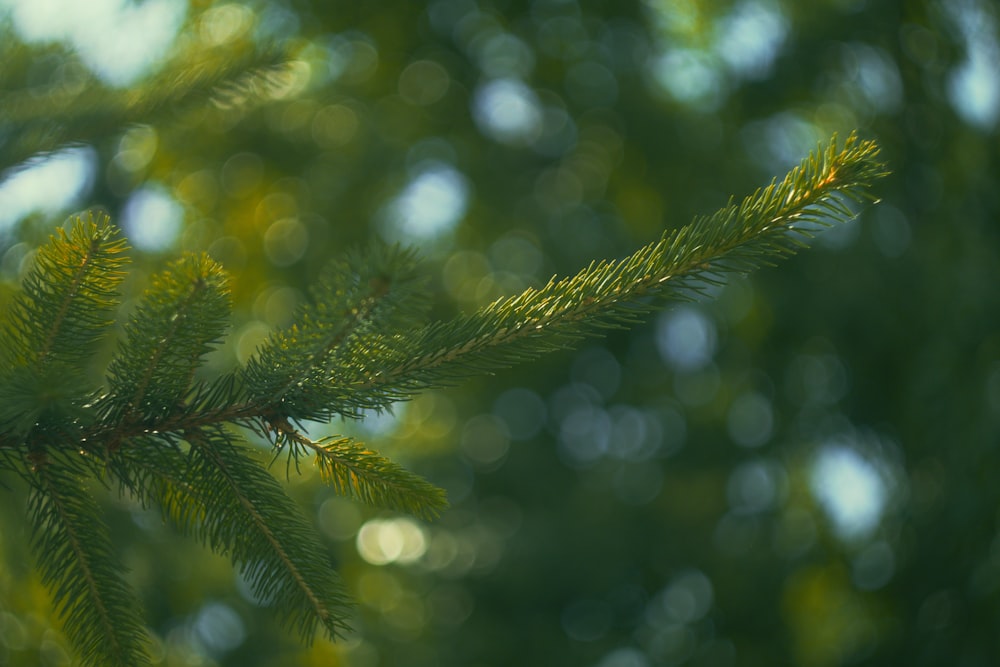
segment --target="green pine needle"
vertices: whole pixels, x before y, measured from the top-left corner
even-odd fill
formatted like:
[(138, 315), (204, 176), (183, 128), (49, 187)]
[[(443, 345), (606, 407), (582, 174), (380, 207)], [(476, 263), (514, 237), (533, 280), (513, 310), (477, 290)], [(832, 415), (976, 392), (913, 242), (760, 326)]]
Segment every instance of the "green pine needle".
[(97, 505), (75, 475), (55, 463), (44, 462), (36, 465), (32, 476), (33, 486), (29, 499), (28, 514), (33, 526), (32, 544), (43, 583), (51, 592), (54, 604), (85, 665), (96, 667), (136, 667), (149, 663), (144, 649), (147, 641), (138, 600), (122, 578), (123, 568), (115, 554)]
[(364, 444), (347, 437), (337, 437), (306, 444), (315, 454), (315, 460), (324, 481), (341, 495), (354, 498), (372, 506), (406, 513), (431, 519), (436, 518), (448, 505), (445, 492), (390, 460), (367, 448)]

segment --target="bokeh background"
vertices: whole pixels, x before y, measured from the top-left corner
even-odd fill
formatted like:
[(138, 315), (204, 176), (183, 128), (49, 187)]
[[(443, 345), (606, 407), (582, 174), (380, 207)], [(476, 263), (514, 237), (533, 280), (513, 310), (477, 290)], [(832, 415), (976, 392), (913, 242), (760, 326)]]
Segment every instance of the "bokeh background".
[[(125, 297), (135, 299), (146, 275), (182, 251), (207, 251), (232, 273), (236, 305), (231, 334), (210, 365), (225, 369), (247, 358), (269, 331), (286, 323), (324, 261), (373, 237), (418, 247), (435, 293), (435, 317), (449, 317), (603, 258), (620, 256), (780, 175), (834, 132), (878, 139), (893, 175), (878, 184), (880, 202), (851, 223), (822, 234), (804, 254), (648, 318), (647, 323), (532, 364), (436, 391), (363, 422), (314, 426), (314, 435), (351, 432), (448, 490), (452, 508), (434, 523), (374, 511), (332, 495), (306, 467), (288, 489), (315, 520), (357, 604), (354, 635), (302, 648), (259, 606), (225, 560), (165, 528), (157, 515), (105, 493), (109, 522), (148, 612), (157, 664), (175, 666), (496, 667), (518, 665), (599, 667), (915, 665), (1000, 665), (1000, 188), (1000, 13), (990, 0), (651, 0), (640, 2), (553, 0), (260, 0), (247, 2), (0, 0), (0, 40), (31, 50), (15, 79), (30, 92), (105, 86), (109, 100), (168, 67), (172, 57), (213, 49), (238, 55), (268, 44), (284, 48), (294, 62), (263, 94), (244, 101), (239, 89), (211, 104), (187, 105), (162, 122), (125, 128), (91, 145), (73, 146), (0, 175), (0, 278), (8, 295), (40, 242), (72, 212), (95, 206), (109, 210), (130, 240), (134, 262)], [(20, 497), (0, 490), (0, 665), (71, 665), (46, 595), (31, 569)]]

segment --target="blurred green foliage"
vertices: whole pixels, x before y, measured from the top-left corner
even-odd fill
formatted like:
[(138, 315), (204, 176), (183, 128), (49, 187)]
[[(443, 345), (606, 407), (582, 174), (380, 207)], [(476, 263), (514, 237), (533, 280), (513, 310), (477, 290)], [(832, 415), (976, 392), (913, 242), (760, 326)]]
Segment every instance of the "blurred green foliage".
[[(880, 185), (881, 202), (850, 225), (823, 235), (809, 254), (719, 289), (712, 301), (676, 307), (629, 332), (450, 390), (428, 393), (390, 414), (343, 426), (448, 490), (453, 508), (434, 524), (376, 513), (334, 496), (309, 474), (289, 481), (293, 494), (313, 512), (359, 605), (354, 638), (304, 648), (277, 628), (223, 561), (163, 528), (159, 517), (123, 502), (108, 509), (112, 530), (151, 618), (161, 665), (546, 666), (994, 665), (1000, 662), (1000, 488), (991, 477), (1000, 467), (1000, 171), (999, 15), (991, 2), (977, 1), (739, 0), (622, 3), (551, 0), (334, 2), (261, 0), (243, 3), (191, 2), (175, 48), (245, 49), (255, 42), (280, 44), (296, 61), (269, 104), (240, 104), (241, 90), (214, 106), (193, 104), (154, 126), (132, 127), (88, 148), (93, 183), (72, 206), (105, 206), (132, 237), (137, 265), (155, 267), (180, 249), (207, 250), (233, 274), (238, 323), (216, 366), (246, 359), (271, 328), (283, 325), (326, 259), (375, 235), (416, 245), (431, 276), (439, 315), (463, 311), (604, 257), (619, 256), (781, 173), (834, 131), (877, 137), (894, 174)], [(21, 506), (0, 502), (0, 665), (68, 665), (45, 593), (28, 566)], [(0, 232), (0, 272), (12, 284), (56, 218), (41, 213), (7, 222)], [(71, 85), (77, 61), (52, 45), (23, 67), (38, 85)], [(0, 3), (0, 21), (15, 38), (18, 4)], [(181, 211), (183, 225), (151, 224), (156, 210)]]

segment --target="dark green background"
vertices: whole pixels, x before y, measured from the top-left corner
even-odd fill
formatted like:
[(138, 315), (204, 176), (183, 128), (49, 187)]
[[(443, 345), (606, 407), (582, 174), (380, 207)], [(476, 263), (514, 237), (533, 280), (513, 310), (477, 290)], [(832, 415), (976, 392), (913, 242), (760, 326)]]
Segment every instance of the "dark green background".
[[(282, 325), (325, 260), (388, 229), (385, 210), (432, 159), (462, 175), (469, 199), (452, 233), (416, 240), (437, 296), (436, 315), (443, 318), (606, 257), (617, 257), (777, 177), (834, 132), (878, 139), (893, 175), (876, 186), (881, 202), (844, 228), (822, 235), (811, 250), (635, 328), (531, 364), (429, 394), (398, 411), (396, 421), (344, 426), (449, 491), (453, 509), (421, 530), (428, 551), (414, 562), (372, 565), (357, 554), (355, 534), (363, 522), (393, 518), (335, 499), (309, 474), (289, 487), (318, 522), (358, 606), (356, 637), (302, 649), (244, 594), (226, 562), (162, 527), (158, 517), (109, 497), (109, 519), (145, 604), (163, 665), (546, 666), (1000, 665), (1000, 554), (997, 475), (1000, 470), (1000, 186), (996, 108), (977, 123), (963, 112), (973, 94), (954, 90), (969, 62), (987, 62), (981, 90), (998, 96), (998, 14), (991, 2), (817, 0), (756, 2), (309, 2), (246, 2), (250, 23), (225, 46), (239, 50), (260, 37), (276, 40), (311, 65), (312, 78), (297, 94), (250, 107), (186, 109), (155, 128), (156, 153), (136, 170), (122, 168), (121, 151), (150, 137), (148, 129), (100, 142), (94, 187), (78, 207), (101, 206), (117, 217), (133, 191), (153, 182), (184, 204), (185, 228), (170, 249), (133, 252), (137, 279), (182, 250), (208, 250), (232, 272), (237, 305), (232, 337), (212, 363), (230, 365), (269, 327)], [(32, 574), (16, 496), (1, 503), (0, 665), (68, 665), (44, 592)], [(810, 483), (816, 461), (825, 452), (854, 452), (881, 481), (887, 500), (877, 525), (851, 538), (839, 534)], [(508, 143), (484, 135), (472, 113), (478, 89), (504, 72), (518, 74), (544, 111), (540, 135)], [(767, 11), (783, 35), (772, 63), (741, 69), (721, 56), (740, 39), (760, 39), (761, 28), (724, 32), (731, 19)], [(715, 339), (711, 358), (687, 368), (668, 361), (656, 343), (672, 324), (708, 323)], [(0, 256), (20, 242), (37, 243), (63, 218), (32, 217), (0, 237)], [(676, 78), (689, 70), (696, 95), (678, 96), (658, 82), (657, 71)], [(184, 34), (204, 34), (205, 1), (191, 6)], [(612, 447), (587, 450), (610, 425)], [(6, 281), (18, 278), (14, 261), (4, 263)]]

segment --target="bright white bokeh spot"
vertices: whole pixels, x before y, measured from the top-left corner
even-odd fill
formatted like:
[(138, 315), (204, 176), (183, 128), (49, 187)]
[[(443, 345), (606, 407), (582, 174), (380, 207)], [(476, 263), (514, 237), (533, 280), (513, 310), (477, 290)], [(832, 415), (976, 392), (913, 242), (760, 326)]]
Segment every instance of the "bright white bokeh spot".
[(651, 62), (651, 69), (657, 83), (674, 99), (703, 111), (714, 110), (724, 98), (724, 80), (719, 68), (719, 60), (709, 53), (696, 49), (671, 49)]
[(788, 22), (777, 3), (751, 0), (738, 5), (719, 23), (715, 48), (732, 72), (743, 78), (758, 79), (766, 76), (785, 41), (788, 31)]
[(0, 10), (9, 8), (11, 21), (18, 34), (27, 42), (65, 42), (76, 50), (81, 60), (99, 76), (112, 85), (127, 86), (148, 72), (170, 49), (183, 22), (189, 4), (182, 0), (148, 0), (138, 3), (121, 0), (0, 0)]
[(717, 334), (715, 324), (703, 313), (695, 307), (681, 307), (661, 315), (657, 322), (657, 334), (656, 341), (661, 357), (677, 370), (690, 371), (700, 369), (710, 362), (715, 352)]
[(469, 189), (467, 179), (452, 166), (439, 162), (429, 162), (420, 166), (417, 173), (389, 207), (389, 234), (395, 240), (415, 242), (436, 238), (452, 230), (465, 213), (468, 205)]
[(181, 230), (184, 212), (183, 206), (164, 189), (156, 185), (147, 185), (133, 193), (125, 203), (122, 213), (122, 226), (132, 245), (141, 250), (155, 252), (167, 249), (173, 244)]
[(948, 82), (948, 92), (951, 103), (966, 122), (984, 129), (990, 129), (995, 125), (1000, 114), (1000, 75), (997, 70), (1000, 59), (1000, 52), (995, 42), (989, 45), (974, 43), (970, 44), (968, 59), (951, 72)]
[(541, 105), (533, 90), (520, 80), (511, 78), (503, 78), (490, 81), (479, 87), (475, 94), (473, 102), (473, 116), (481, 131), (488, 136), (503, 143), (520, 144), (529, 143), (538, 136), (541, 130), (543, 117)]
[(985, 130), (991, 130), (1000, 118), (1000, 45), (997, 38), (997, 16), (980, 1), (968, 0), (964, 2), (944, 3), (965, 40), (965, 59), (951, 71), (948, 81), (948, 97), (957, 113), (969, 124)]
[(893, 58), (883, 50), (865, 45), (859, 44), (851, 46), (851, 54), (856, 62), (856, 84), (867, 102), (874, 109), (883, 113), (893, 112), (899, 108), (903, 99), (903, 85), (899, 71)]
[(427, 538), (422, 528), (414, 521), (404, 517), (390, 519), (374, 519), (365, 523), (357, 533), (356, 544), (359, 555), (367, 562), (374, 565), (384, 565), (395, 562), (403, 564), (413, 563), (425, 554), (427, 547)]
[(812, 463), (810, 474), (810, 488), (831, 521), (835, 532), (845, 540), (864, 539), (878, 527), (888, 500), (888, 491), (886, 481), (872, 462), (848, 445), (836, 444), (825, 446), (820, 450)]
[(92, 183), (96, 157), (92, 149), (78, 147), (61, 151), (14, 172), (9, 178), (0, 182), (0, 232), (33, 213), (53, 215), (71, 208), (88, 192)]

